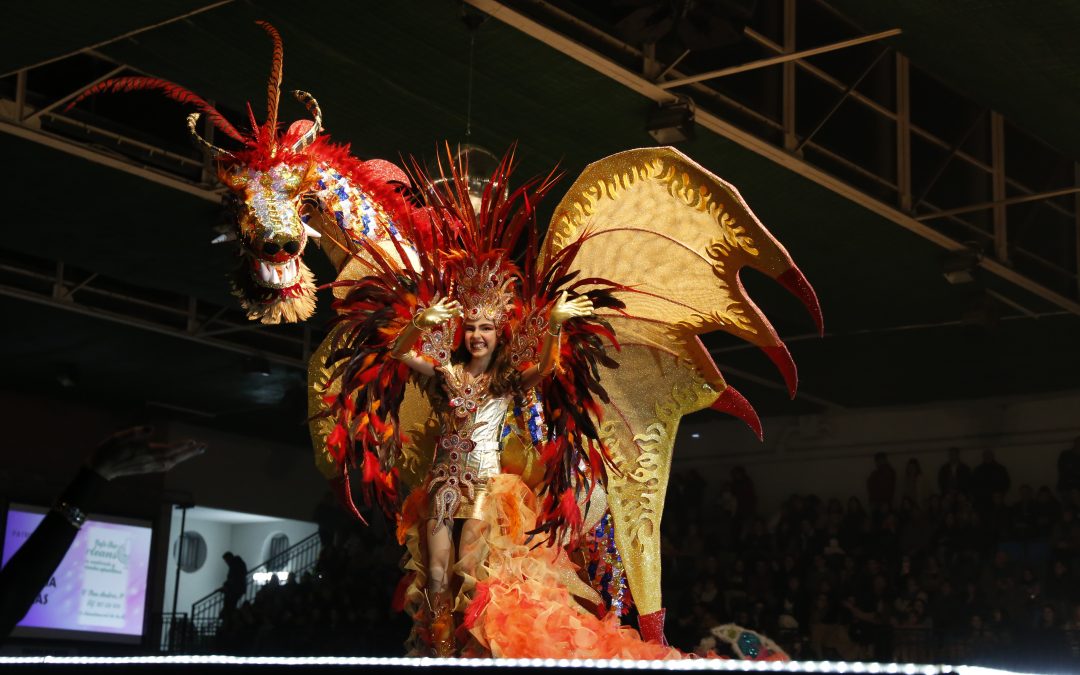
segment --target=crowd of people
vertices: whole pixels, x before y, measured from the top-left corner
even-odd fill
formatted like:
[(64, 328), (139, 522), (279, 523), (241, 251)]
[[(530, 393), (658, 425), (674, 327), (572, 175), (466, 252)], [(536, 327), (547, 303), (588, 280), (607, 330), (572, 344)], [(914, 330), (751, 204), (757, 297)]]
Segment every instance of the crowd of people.
[[(682, 650), (704, 653), (712, 646), (709, 629), (731, 621), (773, 637), (796, 658), (1000, 664), (1067, 663), (1080, 657), (1080, 443), (1063, 453), (1057, 486), (1012, 486), (1007, 468), (986, 451), (979, 466), (969, 468), (954, 449), (934, 477), (925, 475), (917, 460), (908, 460), (899, 476), (887, 456), (877, 455), (864, 492), (841, 499), (792, 494), (774, 514), (759, 511), (753, 479), (743, 467), (735, 467), (721, 489), (706, 490), (706, 481), (694, 471), (673, 474), (664, 519), (664, 596), (668, 609), (667, 637)], [(226, 652), (255, 654), (314, 653), (397, 655), (408, 631), (409, 619), (392, 609), (394, 589), (400, 584), (400, 550), (385, 527), (363, 528), (339, 522), (322, 525), (324, 548), (317, 568), (279, 585), (274, 579), (227, 617), (213, 645)]]
[(668, 636), (682, 649), (703, 651), (710, 646), (709, 628), (731, 621), (773, 636), (797, 658), (1018, 665), (1080, 663), (1080, 452), (1080, 441), (1061, 454), (1057, 487), (1012, 486), (1008, 470), (987, 450), (976, 468), (968, 467), (954, 448), (934, 477), (925, 475), (917, 459), (911, 458), (899, 476), (886, 455), (877, 454), (863, 493), (843, 500), (807, 494), (791, 495), (775, 513), (759, 513), (753, 480), (743, 468), (736, 467), (722, 490), (705, 497), (700, 476), (684, 473), (673, 477), (665, 519), (664, 593), (669, 606)]

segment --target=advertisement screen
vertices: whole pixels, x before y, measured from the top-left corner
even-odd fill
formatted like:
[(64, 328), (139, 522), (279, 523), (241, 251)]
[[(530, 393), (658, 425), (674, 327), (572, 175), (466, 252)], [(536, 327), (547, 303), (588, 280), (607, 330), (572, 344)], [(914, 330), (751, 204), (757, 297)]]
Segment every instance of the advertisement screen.
[[(137, 642), (143, 632), (152, 529), (148, 525), (108, 518), (91, 518), (86, 520), (65, 557), (38, 596), (28, 613), (18, 624), (13, 636), (104, 639)], [(2, 564), (6, 564), (44, 518), (45, 509), (12, 504), (8, 512), (3, 543)]]

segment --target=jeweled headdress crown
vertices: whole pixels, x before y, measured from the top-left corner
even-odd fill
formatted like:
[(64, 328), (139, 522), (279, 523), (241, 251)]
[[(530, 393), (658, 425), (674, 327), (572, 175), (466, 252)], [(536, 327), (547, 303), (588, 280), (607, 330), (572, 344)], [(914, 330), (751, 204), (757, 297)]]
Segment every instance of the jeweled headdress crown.
[(514, 279), (512, 269), (503, 262), (503, 257), (499, 255), (486, 262), (471, 260), (462, 261), (455, 279), (456, 283), (455, 295), (462, 306), (463, 314), (462, 321), (469, 321), (481, 319), (491, 320), (499, 329), (507, 319), (514, 299), (512, 290)]

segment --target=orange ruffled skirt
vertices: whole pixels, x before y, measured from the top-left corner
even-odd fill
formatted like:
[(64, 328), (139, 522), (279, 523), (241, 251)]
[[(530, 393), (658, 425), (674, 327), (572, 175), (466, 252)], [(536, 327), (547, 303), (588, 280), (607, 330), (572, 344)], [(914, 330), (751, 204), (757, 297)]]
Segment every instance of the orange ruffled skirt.
[[(501, 474), (490, 479), (483, 519), (487, 527), (481, 545), (472, 550), (471, 559), (454, 561), (454, 570), (461, 583), (454, 605), (461, 619), (458, 642), (463, 656), (513, 658), (676, 659), (686, 658), (676, 649), (641, 640), (636, 630), (622, 625), (614, 614), (600, 619), (577, 602), (575, 594), (596, 604), (600, 597), (578, 577), (577, 570), (562, 547), (531, 547), (525, 543), (526, 533), (535, 527), (538, 510), (536, 495), (515, 474)], [(426, 579), (422, 532), (427, 494), (422, 489), (413, 492), (407, 500), (399, 522), (398, 537), (410, 552), (406, 566), (410, 580), (404, 591), (403, 608), (417, 618), (408, 645), (411, 654), (424, 654), (421, 625)]]

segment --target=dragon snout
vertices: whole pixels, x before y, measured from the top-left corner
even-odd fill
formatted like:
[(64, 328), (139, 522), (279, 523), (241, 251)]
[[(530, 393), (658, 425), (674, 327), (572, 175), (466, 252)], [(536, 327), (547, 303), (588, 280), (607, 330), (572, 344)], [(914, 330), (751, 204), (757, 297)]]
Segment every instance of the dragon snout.
[(275, 241), (268, 241), (264, 242), (261, 248), (262, 254), (268, 258), (275, 258), (279, 256), (283, 253), (288, 256), (295, 256), (300, 250), (302, 245), (300, 241), (295, 239), (282, 243)]
[(259, 258), (252, 259), (252, 275), (263, 286), (271, 288), (288, 288), (299, 282), (301, 277), (301, 263), (299, 257), (293, 257), (281, 263), (269, 262)]

